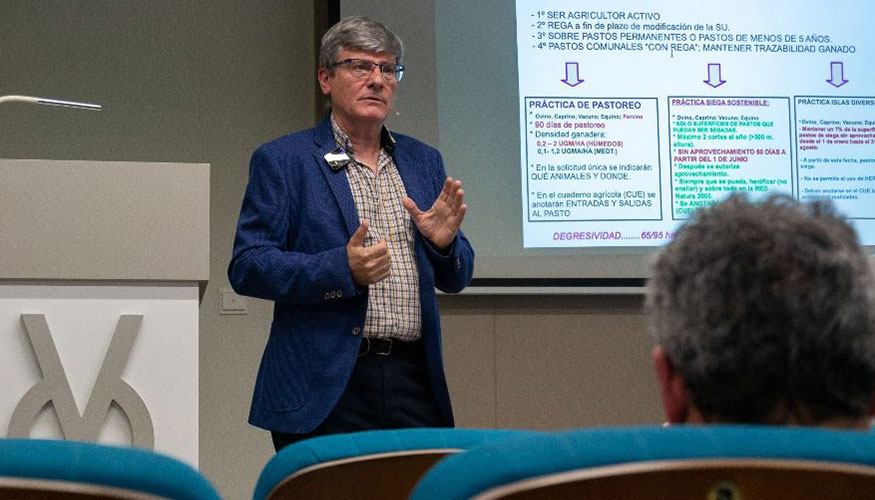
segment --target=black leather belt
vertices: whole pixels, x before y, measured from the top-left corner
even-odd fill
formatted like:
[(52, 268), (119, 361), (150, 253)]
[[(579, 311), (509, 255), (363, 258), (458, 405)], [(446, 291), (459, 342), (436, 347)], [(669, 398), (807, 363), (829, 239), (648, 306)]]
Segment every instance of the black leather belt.
[(420, 341), (407, 342), (389, 338), (377, 338), (363, 337), (360, 346), (358, 356), (363, 356), (369, 354), (381, 356), (388, 356), (394, 354), (401, 354), (409, 352), (420, 345)]

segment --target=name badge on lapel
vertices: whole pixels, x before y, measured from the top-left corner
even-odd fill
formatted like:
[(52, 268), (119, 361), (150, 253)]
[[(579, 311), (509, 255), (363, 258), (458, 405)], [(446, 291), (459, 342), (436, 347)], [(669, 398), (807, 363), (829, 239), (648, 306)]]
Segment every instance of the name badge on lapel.
[(351, 160), (349, 156), (346, 153), (343, 148), (339, 147), (338, 148), (326, 154), (324, 158), (327, 162), (332, 170), (337, 171), (341, 169), (347, 165)]

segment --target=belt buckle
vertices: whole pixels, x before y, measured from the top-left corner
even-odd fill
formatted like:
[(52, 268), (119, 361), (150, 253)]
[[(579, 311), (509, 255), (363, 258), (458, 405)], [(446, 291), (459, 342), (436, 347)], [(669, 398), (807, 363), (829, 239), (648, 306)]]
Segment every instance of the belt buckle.
[(369, 337), (363, 337), (362, 339), (357, 357), (361, 357), (367, 354), (370, 350), (371, 345)]
[(375, 355), (386, 356), (390, 355), (392, 350), (393, 344), (393, 339), (389, 338), (390, 339), (380, 339), (388, 342), (388, 348), (384, 351), (376, 350), (374, 351)]

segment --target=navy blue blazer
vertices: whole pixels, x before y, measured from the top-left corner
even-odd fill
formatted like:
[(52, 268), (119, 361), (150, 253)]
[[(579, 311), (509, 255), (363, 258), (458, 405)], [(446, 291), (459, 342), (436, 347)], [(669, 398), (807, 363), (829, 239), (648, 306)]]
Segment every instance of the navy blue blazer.
[[(282, 137), (259, 147), (251, 157), (250, 175), (239, 218), (233, 253), (227, 274), (236, 293), (275, 301), (273, 321), (255, 384), (249, 423), (266, 429), (290, 433), (304, 433), (315, 429), (333, 409), (349, 379), (360, 345), (367, 304), (367, 291), (354, 284), (348, 265), (346, 244), (360, 224), (345, 169), (332, 170), (323, 156), (337, 147), (329, 118), (315, 128)], [(429, 377), (443, 424), (453, 426), (453, 417), (443, 368), (440, 322), (434, 288), (450, 293), (460, 291), (472, 280), (474, 252), (461, 230), (446, 255), (442, 255), (414, 228), (422, 314), (422, 331)], [(393, 156), (407, 193), (423, 211), (429, 209), (443, 187), (446, 175), (440, 154), (433, 148), (405, 135), (393, 134), (397, 144)]]

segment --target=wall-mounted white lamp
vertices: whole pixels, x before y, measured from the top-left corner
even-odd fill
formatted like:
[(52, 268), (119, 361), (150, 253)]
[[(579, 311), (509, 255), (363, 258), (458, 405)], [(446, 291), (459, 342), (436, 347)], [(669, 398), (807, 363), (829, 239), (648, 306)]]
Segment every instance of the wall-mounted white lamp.
[(6, 96), (0, 96), (0, 104), (11, 102), (15, 102), (31, 104), (37, 104), (57, 106), (68, 107), (72, 108), (98, 111), (102, 109), (102, 105), (78, 102), (36, 97), (12, 95), (8, 95)]

